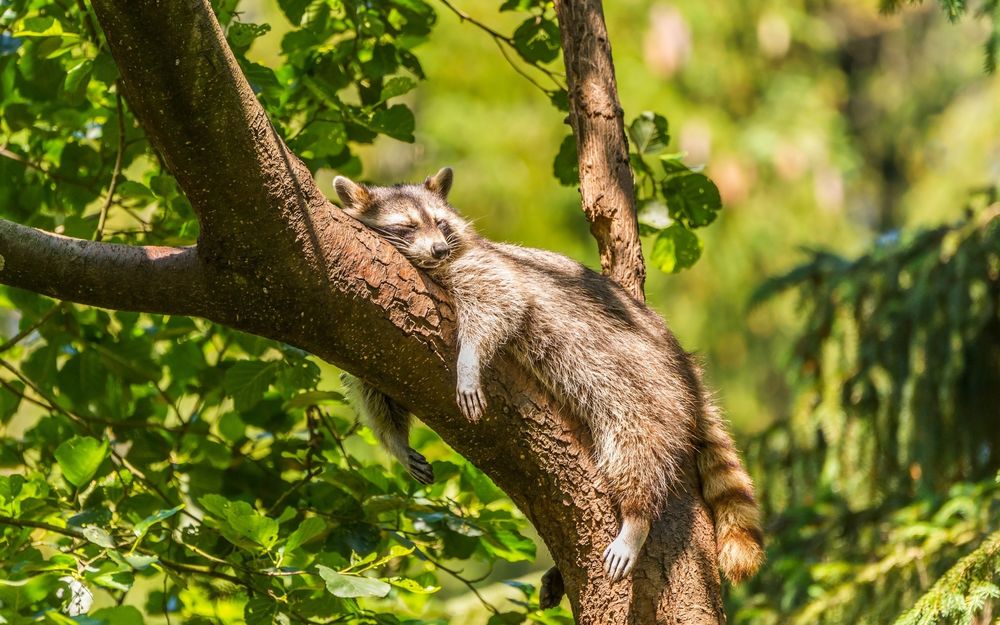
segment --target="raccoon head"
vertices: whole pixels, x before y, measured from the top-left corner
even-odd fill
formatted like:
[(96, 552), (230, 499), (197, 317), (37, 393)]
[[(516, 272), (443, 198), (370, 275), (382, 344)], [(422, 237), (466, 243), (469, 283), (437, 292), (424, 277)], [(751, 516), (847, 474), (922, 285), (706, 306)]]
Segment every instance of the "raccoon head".
[(394, 246), (415, 265), (423, 269), (437, 269), (457, 257), (474, 235), (470, 225), (457, 214), (446, 200), (454, 177), (450, 168), (443, 168), (437, 174), (427, 177), (423, 184), (401, 184), (387, 187), (360, 185), (342, 176), (335, 177), (334, 186), (346, 212), (377, 232)]

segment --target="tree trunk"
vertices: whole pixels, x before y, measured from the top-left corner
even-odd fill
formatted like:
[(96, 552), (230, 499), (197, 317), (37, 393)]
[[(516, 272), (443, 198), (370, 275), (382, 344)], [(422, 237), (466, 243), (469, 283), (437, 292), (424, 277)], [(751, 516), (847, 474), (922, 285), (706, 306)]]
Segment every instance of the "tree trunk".
[[(654, 525), (646, 549), (631, 578), (612, 586), (604, 579), (600, 554), (619, 529), (616, 511), (590, 460), (588, 432), (561, 412), (539, 384), (512, 362), (499, 361), (484, 381), (491, 407), (478, 425), (463, 419), (454, 403), (454, 311), (445, 292), (415, 269), (394, 248), (325, 200), (308, 171), (277, 136), (235, 62), (207, 1), (93, 0), (94, 8), (116, 61), (129, 105), (190, 199), (202, 226), (197, 248), (144, 248), (66, 239), (0, 220), (0, 281), (56, 297), (108, 308), (193, 315), (300, 347), (368, 381), (407, 406), (449, 444), (486, 473), (512, 498), (537, 528), (564, 575), (568, 596), (579, 623), (716, 623), (723, 619), (712, 525), (692, 468), (686, 489)], [(579, 122), (580, 136), (589, 136), (588, 122)], [(585, 179), (596, 173), (580, 168)]]

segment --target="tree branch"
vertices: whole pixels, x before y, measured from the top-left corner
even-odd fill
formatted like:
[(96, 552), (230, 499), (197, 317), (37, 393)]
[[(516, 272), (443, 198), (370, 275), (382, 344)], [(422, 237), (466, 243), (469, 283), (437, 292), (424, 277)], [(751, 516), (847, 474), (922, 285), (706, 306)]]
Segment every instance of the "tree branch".
[(195, 248), (140, 247), (75, 239), (0, 220), (0, 252), (3, 262), (0, 272), (0, 282), (56, 298), (107, 308), (144, 312), (193, 315), (202, 315), (210, 293)]
[[(250, 267), (265, 262), (273, 266), (289, 263), (289, 276), (299, 273), (292, 268), (302, 261), (268, 253), (276, 247), (286, 249), (294, 243), (295, 234), (288, 223), (308, 218), (310, 212), (325, 210), (329, 203), (315, 185), (307, 168), (288, 150), (266, 116), (228, 46), (208, 0), (165, 2), (153, 0), (93, 0), (92, 4), (119, 69), (127, 103), (197, 212), (201, 226), (200, 249), (205, 262)], [(274, 245), (247, 245), (265, 239)], [(297, 247), (309, 246), (310, 241), (299, 241)], [(319, 252), (310, 248), (307, 258)]]
[(611, 50), (601, 0), (554, 0), (560, 28), (570, 107), (569, 119), (576, 138), (583, 210), (591, 224), (591, 232), (597, 240), (603, 271), (639, 300), (644, 301), (644, 283), (646, 274), (637, 223), (633, 176), (630, 166), (622, 112), (619, 102)]

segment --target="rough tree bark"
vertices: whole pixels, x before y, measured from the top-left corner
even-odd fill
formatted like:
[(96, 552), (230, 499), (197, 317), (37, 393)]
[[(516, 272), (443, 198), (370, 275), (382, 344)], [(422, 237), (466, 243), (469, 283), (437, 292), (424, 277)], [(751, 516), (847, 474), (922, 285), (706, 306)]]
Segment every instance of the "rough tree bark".
[[(0, 220), (0, 282), (76, 302), (116, 309), (193, 315), (300, 347), (369, 381), (409, 407), (455, 449), (488, 474), (531, 519), (565, 576), (567, 594), (580, 624), (717, 623), (723, 620), (711, 519), (699, 496), (693, 470), (686, 490), (657, 521), (632, 578), (612, 586), (603, 577), (600, 555), (619, 527), (616, 512), (588, 457), (588, 434), (564, 416), (534, 380), (511, 362), (498, 362), (484, 380), (491, 407), (478, 425), (463, 420), (454, 404), (454, 315), (446, 294), (402, 258), (395, 249), (329, 203), (316, 186), (307, 168), (287, 149), (270, 124), (228, 48), (208, 1), (92, 0), (118, 68), (129, 105), (188, 196), (202, 228), (197, 248), (144, 248), (71, 240)], [(579, 121), (582, 136), (588, 136), (587, 121)], [(598, 175), (584, 168), (583, 178)]]

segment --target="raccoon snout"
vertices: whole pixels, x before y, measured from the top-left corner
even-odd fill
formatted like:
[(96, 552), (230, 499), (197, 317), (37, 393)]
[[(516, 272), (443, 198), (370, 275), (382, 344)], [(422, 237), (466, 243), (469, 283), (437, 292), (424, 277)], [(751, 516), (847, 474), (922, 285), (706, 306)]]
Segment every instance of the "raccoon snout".
[(431, 252), (434, 259), (438, 260), (442, 260), (446, 258), (450, 255), (450, 247), (445, 243), (434, 243), (431, 249)]

